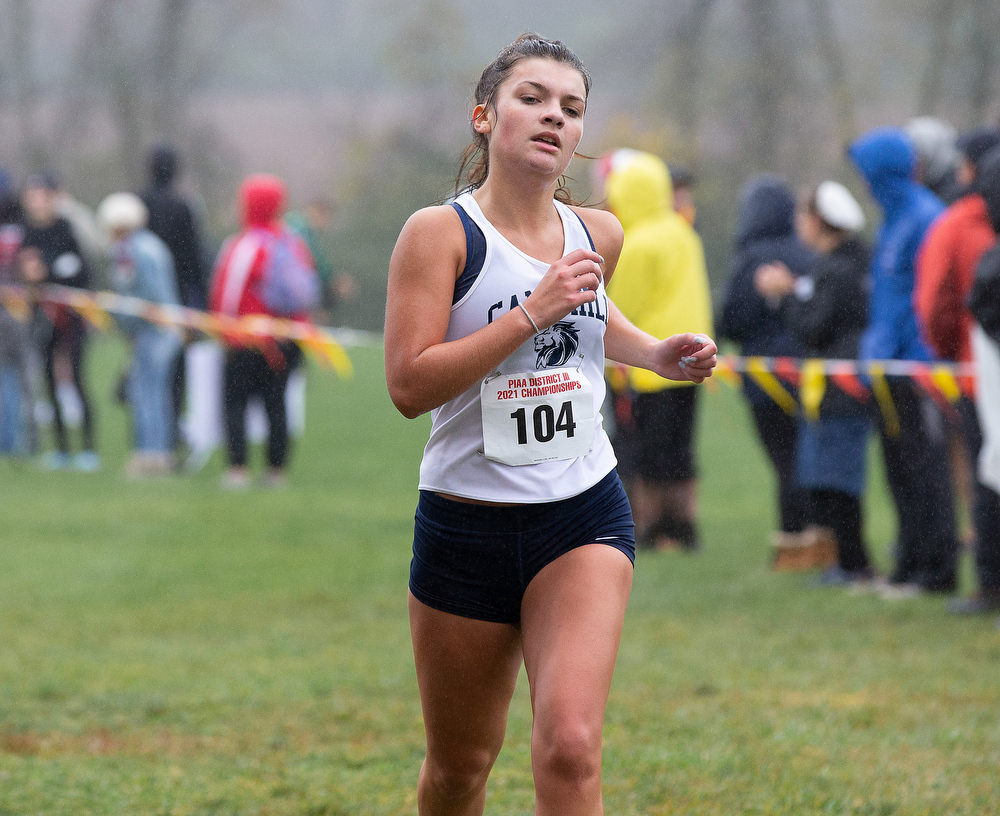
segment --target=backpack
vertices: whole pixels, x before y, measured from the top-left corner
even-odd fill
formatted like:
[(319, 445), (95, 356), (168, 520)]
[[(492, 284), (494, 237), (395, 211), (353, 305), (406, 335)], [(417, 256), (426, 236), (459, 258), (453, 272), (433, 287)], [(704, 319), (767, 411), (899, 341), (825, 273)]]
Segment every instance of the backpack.
[(281, 234), (271, 242), (267, 267), (264, 272), (261, 288), (261, 295), (267, 309), (274, 315), (284, 317), (311, 312), (320, 304), (320, 286), (317, 274), (299, 255), (295, 250), (292, 236), (287, 232)]
[(1000, 242), (985, 253), (976, 270), (974, 281), (968, 300), (968, 305), (972, 315), (989, 337), (1000, 344)]

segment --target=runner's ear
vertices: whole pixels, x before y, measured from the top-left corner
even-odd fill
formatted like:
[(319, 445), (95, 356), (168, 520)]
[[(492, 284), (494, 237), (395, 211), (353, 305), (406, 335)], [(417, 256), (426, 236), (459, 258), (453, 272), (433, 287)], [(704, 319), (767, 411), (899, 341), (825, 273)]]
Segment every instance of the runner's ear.
[(472, 118), (472, 123), (474, 130), (478, 133), (485, 134), (491, 131), (491, 125), (488, 114), (488, 105), (481, 103), (474, 107)]

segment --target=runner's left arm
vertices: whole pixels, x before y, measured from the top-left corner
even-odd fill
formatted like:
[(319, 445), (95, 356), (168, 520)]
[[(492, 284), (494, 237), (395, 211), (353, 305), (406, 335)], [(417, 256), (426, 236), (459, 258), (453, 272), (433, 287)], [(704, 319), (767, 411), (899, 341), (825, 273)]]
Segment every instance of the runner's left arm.
[[(609, 317), (605, 340), (605, 355), (608, 360), (650, 370), (667, 379), (700, 383), (711, 374), (716, 364), (717, 346), (711, 339), (702, 334), (682, 333), (661, 340), (638, 328), (628, 320), (609, 299)], [(623, 233), (621, 225), (611, 213), (585, 208), (575, 208), (592, 236), (596, 250), (606, 260), (603, 269), (605, 286), (613, 275), (623, 245)]]

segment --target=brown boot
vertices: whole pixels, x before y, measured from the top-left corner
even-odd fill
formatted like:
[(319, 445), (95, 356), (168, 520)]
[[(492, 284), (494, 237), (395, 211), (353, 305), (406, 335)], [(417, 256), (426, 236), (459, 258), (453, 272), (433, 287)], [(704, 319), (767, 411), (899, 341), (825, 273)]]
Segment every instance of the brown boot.
[(809, 526), (802, 534), (805, 545), (811, 552), (812, 567), (825, 570), (837, 564), (839, 560), (837, 540), (833, 532), (830, 528), (818, 526)]
[(776, 532), (772, 534), (772, 547), (773, 553), (771, 569), (776, 572), (785, 572), (804, 571), (814, 569), (814, 562), (812, 550), (806, 543), (803, 533)]

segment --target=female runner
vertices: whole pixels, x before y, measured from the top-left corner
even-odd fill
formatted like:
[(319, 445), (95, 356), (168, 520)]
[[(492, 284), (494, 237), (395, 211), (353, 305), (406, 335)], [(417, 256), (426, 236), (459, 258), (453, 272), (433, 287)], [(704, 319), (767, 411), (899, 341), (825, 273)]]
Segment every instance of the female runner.
[(421, 466), (409, 595), (411, 631), (428, 747), (417, 785), (421, 816), (482, 814), (488, 777), (504, 739), (508, 709), (522, 660), (528, 677), (533, 714), (531, 745), (537, 814), (601, 814), (601, 729), (632, 579), (634, 541), (631, 515), (601, 418), (604, 357), (669, 377), (701, 382), (715, 367), (716, 345), (704, 335), (680, 334), (661, 341), (631, 326), (608, 300), (604, 288), (622, 247), (622, 227), (608, 212), (567, 206), (561, 179), (580, 140), (591, 78), (580, 61), (563, 43), (525, 33), (487, 66), (476, 88), (472, 125), (474, 141), (466, 153), (467, 188), (453, 205), (426, 208), (412, 215), (401, 232), (390, 263), (385, 339), (387, 384), (395, 406), (409, 419), (432, 410), (432, 428)]

